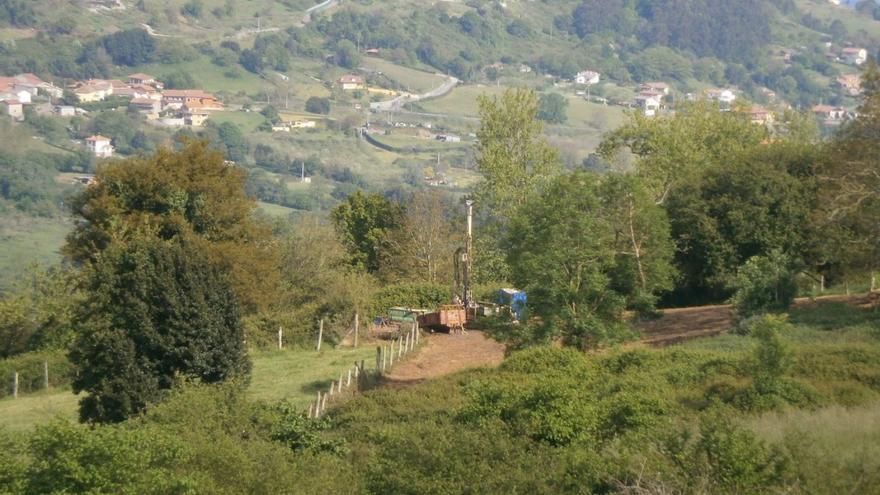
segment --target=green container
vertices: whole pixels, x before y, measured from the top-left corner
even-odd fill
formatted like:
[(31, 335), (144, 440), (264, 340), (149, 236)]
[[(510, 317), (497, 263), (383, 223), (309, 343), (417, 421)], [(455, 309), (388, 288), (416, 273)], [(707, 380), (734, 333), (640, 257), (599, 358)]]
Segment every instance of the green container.
[(418, 316), (429, 312), (428, 310), (399, 307), (394, 307), (389, 309), (389, 321), (397, 323), (411, 323), (415, 322)]

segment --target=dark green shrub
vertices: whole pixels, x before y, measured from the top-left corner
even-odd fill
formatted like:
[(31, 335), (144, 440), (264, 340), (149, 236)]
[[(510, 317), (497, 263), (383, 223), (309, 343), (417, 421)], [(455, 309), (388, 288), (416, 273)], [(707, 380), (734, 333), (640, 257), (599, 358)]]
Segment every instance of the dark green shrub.
[(744, 318), (757, 314), (768, 312), (785, 312), (791, 305), (797, 292), (796, 273), (789, 257), (778, 251), (774, 251), (766, 256), (756, 256), (749, 259), (744, 265), (740, 267), (732, 285), (735, 291), (731, 301), (735, 311), (740, 318)]
[(374, 296), (371, 306), (374, 315), (386, 315), (391, 307), (402, 307), (433, 310), (442, 304), (447, 303), (451, 300), (451, 290), (446, 286), (427, 284), (400, 284), (387, 286), (382, 289)]

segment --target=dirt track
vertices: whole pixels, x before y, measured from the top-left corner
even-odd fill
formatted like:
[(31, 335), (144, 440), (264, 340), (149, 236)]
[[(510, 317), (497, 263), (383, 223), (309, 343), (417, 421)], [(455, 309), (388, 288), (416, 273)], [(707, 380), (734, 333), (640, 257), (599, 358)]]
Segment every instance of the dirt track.
[(386, 377), (387, 384), (391, 386), (412, 384), (438, 377), (469, 368), (498, 366), (504, 358), (505, 346), (477, 331), (468, 331), (465, 335), (457, 334), (436, 333), (427, 336), (427, 343), (415, 354), (394, 367)]
[[(690, 308), (681, 308), (662, 310), (662, 316), (658, 319), (637, 325), (643, 336), (642, 343), (654, 346), (664, 346), (696, 338), (712, 336), (726, 332), (732, 325), (732, 316), (731, 305), (715, 305)], [(842, 295), (824, 296), (816, 298), (799, 298), (795, 300), (794, 307), (803, 307), (823, 301), (836, 301), (849, 302), (855, 305), (871, 304), (869, 298), (875, 298), (876, 294), (868, 297), (862, 295)]]

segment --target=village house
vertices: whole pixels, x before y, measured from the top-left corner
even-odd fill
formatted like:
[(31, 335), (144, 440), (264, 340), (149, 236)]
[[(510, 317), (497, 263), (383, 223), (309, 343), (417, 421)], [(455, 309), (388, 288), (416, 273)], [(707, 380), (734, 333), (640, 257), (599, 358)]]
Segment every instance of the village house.
[(855, 47), (846, 47), (841, 52), (841, 58), (845, 63), (856, 66), (861, 65), (867, 61), (867, 51), (865, 48)]
[(731, 89), (710, 89), (705, 92), (707, 100), (719, 103), (724, 110), (729, 110), (729, 106), (736, 100), (736, 96)]
[(670, 93), (670, 87), (667, 83), (661, 82), (647, 82), (640, 85), (640, 92), (646, 93), (647, 92), (656, 92), (662, 94), (662, 96), (668, 96)]
[(380, 54), (380, 50), (381, 49), (373, 47), (375, 48), (369, 48), (365, 50), (365, 55), (377, 56)]
[(86, 81), (76, 83), (73, 88), (73, 92), (79, 102), (85, 103), (102, 101), (113, 94), (114, 85), (109, 81), (96, 79), (91, 79)]
[(0, 101), (0, 108), (4, 114), (8, 116), (17, 121), (22, 121), (26, 118), (24, 116), (23, 105), (20, 101), (13, 99), (8, 99)]
[(205, 122), (209, 117), (208, 111), (197, 109), (192, 109), (185, 106), (184, 107), (180, 115), (183, 117), (185, 125), (193, 127), (203, 127)]
[(524, 64), (520, 64), (519, 68), (519, 72), (522, 73), (530, 73), (532, 72), (532, 68), (528, 65)]
[(185, 104), (188, 108), (208, 111), (219, 110), (223, 110), (223, 104), (216, 99), (214, 95), (200, 90), (189, 89), (183, 90), (173, 89), (175, 90), (167, 90), (162, 94), (163, 108), (181, 109)]
[(89, 150), (92, 153), (97, 157), (102, 158), (108, 158), (112, 156), (114, 150), (111, 143), (111, 139), (100, 135), (95, 135), (86, 139), (86, 143)]
[(163, 89), (164, 85), (153, 77), (153, 76), (141, 73), (136, 73), (128, 76), (128, 84), (132, 86), (144, 85), (152, 87), (158, 89)]
[(449, 135), (439, 134), (436, 136), (436, 140), (449, 143), (456, 143), (461, 142), (461, 137), (456, 135)]
[(161, 101), (149, 98), (139, 97), (135, 97), (130, 102), (129, 107), (138, 112), (147, 115), (147, 117), (152, 119), (157, 118), (162, 109), (161, 106)]
[(26, 73), (10, 77), (0, 77), (0, 92), (11, 91), (19, 92), (20, 91), (26, 91), (32, 96), (36, 96), (42, 94), (54, 98), (60, 98), (63, 94), (63, 90), (50, 83), (44, 81), (33, 74)]
[(272, 132), (287, 132), (289, 133), (291, 129), (289, 124), (285, 123), (280, 123), (278, 124), (273, 124), (271, 128)]
[(574, 83), (581, 85), (594, 85), (599, 83), (601, 75), (597, 72), (589, 70), (585, 70), (577, 73), (574, 79)]
[(662, 98), (659, 94), (639, 94), (635, 100), (636, 106), (642, 111), (645, 116), (655, 116), (658, 111), (660, 110)]
[(861, 84), (861, 77), (857, 74), (849, 74), (838, 76), (835, 81), (835, 85), (839, 88), (846, 94), (852, 96), (856, 96), (862, 93)]
[(74, 106), (60, 105), (55, 107), (54, 106), (54, 111), (58, 116), (63, 117), (71, 117), (76, 116), (76, 109)]
[(821, 104), (813, 107), (812, 111), (816, 116), (824, 121), (828, 124), (838, 123), (844, 119), (846, 115), (846, 110), (842, 108), (828, 105)]
[(316, 128), (316, 121), (312, 120), (296, 120), (298, 121), (293, 121), (289, 123), (290, 127), (295, 129), (302, 128)]
[(770, 125), (774, 120), (774, 114), (767, 109), (760, 106), (752, 106), (742, 111), (748, 118), (751, 123), (762, 125)]
[(30, 104), (32, 101), (30, 92), (26, 90), (22, 89), (17, 89), (10, 87), (8, 88), (0, 88), (0, 100), (16, 100), (23, 104)]
[(365, 81), (361, 76), (353, 75), (347, 74), (349, 75), (344, 75), (338, 80), (338, 84), (342, 87), (343, 90), (357, 90), (365, 88)]

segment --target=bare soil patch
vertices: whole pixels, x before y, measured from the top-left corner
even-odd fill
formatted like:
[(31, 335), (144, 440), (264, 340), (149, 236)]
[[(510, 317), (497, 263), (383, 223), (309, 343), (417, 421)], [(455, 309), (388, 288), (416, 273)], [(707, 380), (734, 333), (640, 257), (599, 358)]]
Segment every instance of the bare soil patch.
[(503, 360), (505, 355), (505, 345), (490, 338), (480, 331), (471, 330), (464, 334), (457, 334), (436, 333), (426, 336), (427, 343), (413, 355), (394, 367), (385, 379), (388, 386), (403, 386), (418, 383), (427, 379), (435, 378), (469, 368), (498, 366)]

